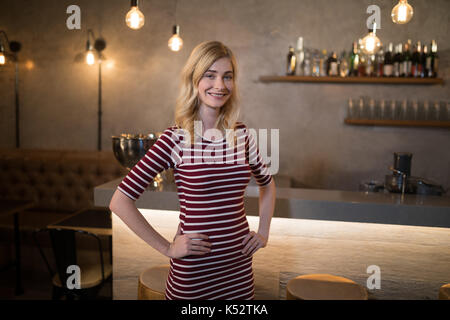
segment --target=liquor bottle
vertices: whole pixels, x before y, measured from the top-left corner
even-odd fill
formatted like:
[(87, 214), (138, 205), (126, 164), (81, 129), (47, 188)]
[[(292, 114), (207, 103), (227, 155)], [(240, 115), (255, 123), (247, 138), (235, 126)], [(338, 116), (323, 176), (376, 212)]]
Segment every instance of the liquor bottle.
[(404, 47), (403, 60), (401, 69), (400, 76), (405, 77), (410, 77), (411, 75), (411, 63), (412, 65), (410, 49), (411, 40), (408, 40)]
[(381, 77), (383, 76), (384, 62), (384, 51), (382, 46), (377, 53), (376, 55), (375, 62), (375, 76), (377, 77)]
[(394, 76), (396, 77), (400, 77), (401, 73), (401, 68), (403, 60), (402, 53), (402, 45), (401, 43), (396, 46), (396, 52), (394, 56)]
[(358, 74), (359, 57), (357, 47), (357, 42), (353, 42), (353, 45), (350, 58), (349, 75), (350, 76), (357, 76)]
[(320, 76), (326, 76), (327, 74), (327, 50), (323, 49), (320, 55)]
[(296, 58), (294, 50), (295, 49), (291, 46), (289, 46), (289, 52), (287, 56), (287, 64), (286, 75), (295, 75), (296, 65)]
[(303, 41), (303, 37), (298, 37), (297, 42), (296, 54), (297, 70), (297, 75), (303, 75), (304, 69), (304, 65), (303, 67), (304, 62), (304, 58)]
[(303, 76), (310, 76), (311, 74), (311, 55), (310, 50), (305, 50), (305, 55), (303, 65)]
[(312, 71), (312, 75), (315, 76), (320, 76), (320, 54), (318, 50), (316, 48), (313, 53), (313, 58)]
[(349, 67), (347, 57), (345, 50), (341, 53), (341, 55), (339, 61), (339, 73), (340, 77), (345, 77), (349, 75)]
[(363, 43), (362, 44), (362, 39), (358, 39), (358, 46), (357, 50), (359, 58), (358, 72), (358, 76), (366, 76), (366, 56), (361, 50)]
[(422, 72), (421, 55), (421, 43), (422, 42), (418, 41), (414, 49), (414, 51), (412, 55), (412, 60), (411, 71), (412, 77), (416, 77), (414, 78), (420, 77)]
[(435, 40), (432, 40), (431, 45), (431, 54), (430, 52), (431, 59), (431, 72), (429, 72), (429, 76), (432, 77), (437, 77), (438, 72), (439, 58), (437, 52), (437, 44)]
[(358, 67), (358, 77), (361, 77), (366, 76), (366, 72), (367, 56), (363, 54), (360, 54), (360, 61)]
[(327, 75), (330, 76), (337, 76), (339, 75), (338, 64), (337, 56), (335, 52), (333, 51), (328, 59), (327, 64)]
[(428, 76), (428, 70), (427, 66), (428, 56), (428, 47), (425, 45), (424, 44), (423, 51), (421, 56), (421, 60), (422, 68), (421, 77), (423, 78)]
[(384, 59), (383, 74), (386, 77), (392, 77), (393, 75), (393, 58), (392, 54), (393, 50), (393, 45), (394, 44), (390, 43), (387, 51), (386, 52)]
[(373, 55), (367, 55), (366, 57), (365, 72), (364, 72), (366, 76), (374, 76), (375, 72), (375, 55), (371, 54)]

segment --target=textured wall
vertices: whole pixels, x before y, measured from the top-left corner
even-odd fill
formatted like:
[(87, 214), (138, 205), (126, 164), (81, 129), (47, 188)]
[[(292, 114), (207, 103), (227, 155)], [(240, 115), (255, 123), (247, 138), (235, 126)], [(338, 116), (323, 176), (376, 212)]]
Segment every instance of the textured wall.
[[(21, 138), (23, 148), (87, 149), (96, 150), (97, 143), (97, 69), (77, 61), (85, 46), (87, 29), (92, 28), (96, 34), (101, 33), (108, 43), (104, 54), (115, 66), (103, 69), (103, 150), (111, 147), (111, 135), (126, 132), (142, 133), (160, 131), (172, 124), (174, 103), (176, 98), (180, 71), (194, 45), (205, 40), (220, 40), (232, 48), (237, 56), (240, 74), (238, 81), (241, 99), (242, 119), (251, 128), (280, 128), (280, 173), (292, 176), (297, 186), (317, 188), (356, 190), (359, 182), (371, 178), (383, 180), (395, 150), (414, 152), (412, 174), (433, 179), (449, 188), (450, 181), (450, 131), (444, 129), (410, 128), (354, 127), (343, 124), (348, 98), (365, 95), (378, 99), (425, 99), (450, 100), (449, 86), (408, 86), (278, 83), (266, 84), (258, 82), (258, 76), (283, 73), (288, 44), (294, 44), (299, 35), (305, 37), (305, 46), (330, 50), (350, 49), (352, 41), (365, 35), (366, 7), (371, 4), (380, 5), (382, 12), (382, 28), (378, 33), (383, 43), (404, 41), (409, 38), (426, 42), (436, 38), (441, 57), (442, 76), (449, 82), (450, 46), (448, 42), (450, 0), (411, 0), (415, 10), (413, 21), (403, 26), (393, 25), (389, 16), (395, 1), (342, 0), (338, 1), (318, 0), (232, 0), (179, 0), (176, 16), (185, 45), (181, 52), (173, 53), (166, 48), (174, 20), (175, 1), (159, 0), (143, 1), (142, 9), (147, 19), (142, 30), (134, 31), (125, 26), (124, 17), (129, 8), (129, 0), (66, 1), (3, 1), (0, 13), (0, 28), (7, 31), (10, 39), (22, 41), (23, 47), (20, 57)], [(0, 147), (15, 147), (14, 112), (14, 68), (10, 65), (0, 69)], [(66, 9), (71, 3), (81, 6), (81, 30), (67, 30), (66, 25)]]

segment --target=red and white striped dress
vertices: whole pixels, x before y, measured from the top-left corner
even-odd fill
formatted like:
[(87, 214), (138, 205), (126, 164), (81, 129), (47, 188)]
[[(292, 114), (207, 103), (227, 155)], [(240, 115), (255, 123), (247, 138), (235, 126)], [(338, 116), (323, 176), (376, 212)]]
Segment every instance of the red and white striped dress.
[(180, 204), (180, 212), (181, 234), (200, 233), (210, 236), (208, 240), (212, 244), (210, 253), (202, 255), (193, 255), (170, 260), (170, 269), (165, 292), (166, 299), (227, 299), (254, 299), (254, 283), (252, 267), (252, 257), (241, 254), (243, 238), (250, 232), (244, 208), (244, 193), (252, 174), (260, 187), (271, 182), (272, 178), (260, 155), (254, 139), (244, 124), (239, 123), (236, 129), (237, 144), (230, 148), (225, 139), (212, 141), (202, 137), (191, 146), (183, 145), (184, 137), (177, 126), (167, 128), (136, 166), (128, 174), (117, 188), (133, 200), (137, 200), (158, 173), (169, 168), (173, 168)]

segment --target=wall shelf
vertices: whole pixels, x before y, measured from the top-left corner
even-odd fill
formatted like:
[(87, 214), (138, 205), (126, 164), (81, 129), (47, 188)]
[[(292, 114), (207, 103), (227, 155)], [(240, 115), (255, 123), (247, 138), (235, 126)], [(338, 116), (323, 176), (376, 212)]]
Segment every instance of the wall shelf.
[(260, 76), (259, 79), (262, 82), (296, 82), (319, 83), (348, 83), (359, 84), (357, 83), (366, 84), (396, 84), (419, 85), (432, 85), (439, 84), (443, 85), (445, 81), (441, 78), (416, 78), (372, 77), (333, 77), (325, 76), (327, 77), (317, 76)]
[(424, 121), (402, 120), (380, 120), (358, 119), (345, 119), (344, 121), (346, 124), (353, 125), (380, 126), (393, 126), (416, 127), (424, 127), (445, 128), (450, 128), (450, 121)]

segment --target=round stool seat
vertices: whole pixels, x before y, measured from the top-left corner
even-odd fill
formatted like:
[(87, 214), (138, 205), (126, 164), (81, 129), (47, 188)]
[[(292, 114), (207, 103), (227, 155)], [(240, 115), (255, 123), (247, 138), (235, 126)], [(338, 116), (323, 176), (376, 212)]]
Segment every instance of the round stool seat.
[(349, 279), (342, 277), (326, 274), (311, 274), (307, 275), (302, 275), (290, 280), (287, 284), (287, 300), (368, 300), (368, 295), (366, 289), (353, 281)]
[(446, 284), (442, 286), (441, 287), (439, 291), (439, 299), (442, 300), (450, 300), (450, 284)]
[(165, 291), (166, 281), (168, 276), (169, 270), (169, 265), (160, 265), (145, 270), (140, 274), (138, 288), (138, 300), (165, 300)]

